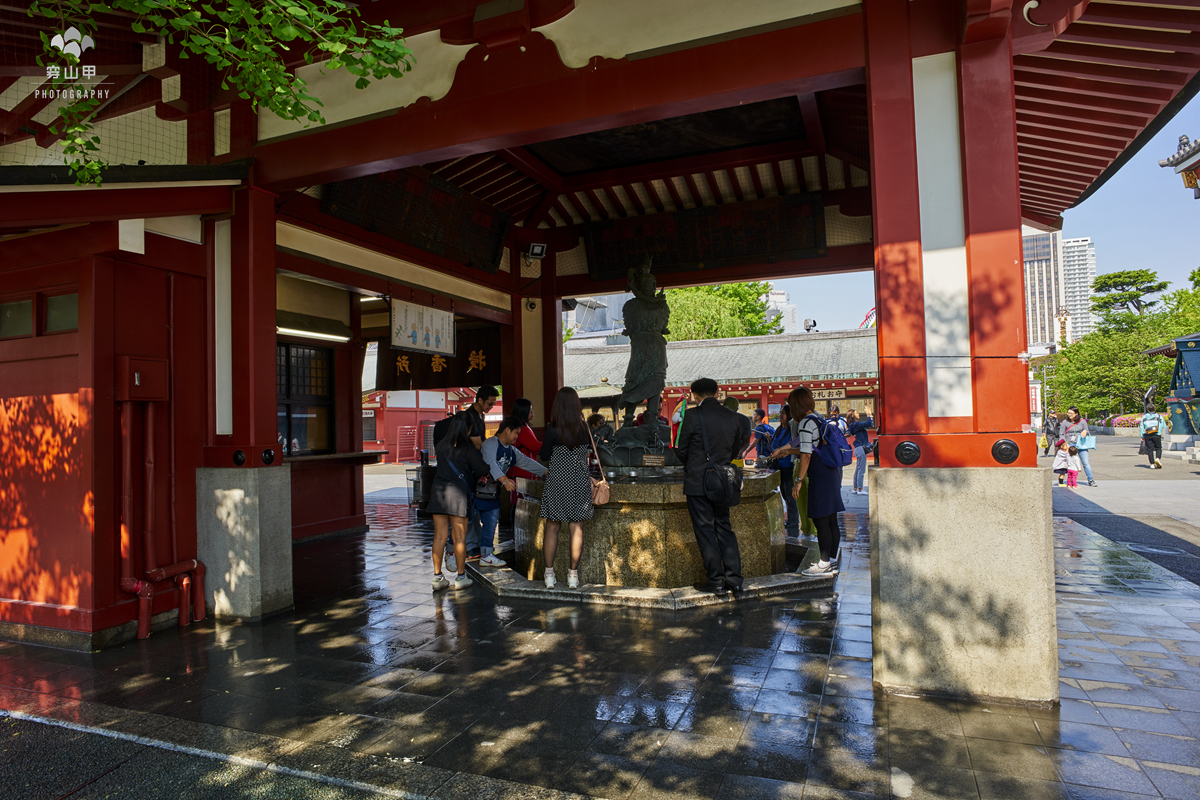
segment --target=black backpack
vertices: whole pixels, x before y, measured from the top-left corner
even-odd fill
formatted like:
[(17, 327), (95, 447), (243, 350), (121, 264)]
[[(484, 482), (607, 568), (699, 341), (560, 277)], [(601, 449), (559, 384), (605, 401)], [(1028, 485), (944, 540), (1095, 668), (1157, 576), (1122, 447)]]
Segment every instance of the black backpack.
[(742, 488), (742, 470), (732, 464), (719, 464), (712, 459), (703, 414), (699, 414), (699, 419), (705, 451), (706, 462), (702, 479), (702, 487), (705, 497), (716, 506), (731, 507), (739, 504)]

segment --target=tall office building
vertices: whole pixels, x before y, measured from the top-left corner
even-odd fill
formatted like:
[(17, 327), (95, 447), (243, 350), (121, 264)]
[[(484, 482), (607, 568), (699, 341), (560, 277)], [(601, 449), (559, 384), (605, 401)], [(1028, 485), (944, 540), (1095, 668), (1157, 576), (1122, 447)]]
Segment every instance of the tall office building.
[[(1045, 233), (1025, 226), (1023, 230), (1023, 248), (1028, 345), (1043, 344), (1057, 344), (1062, 337), (1060, 311), (1064, 309), (1070, 311), (1067, 305), (1067, 282), (1065, 273), (1062, 240), (1059, 233)], [(1067, 320), (1066, 341), (1073, 341), (1074, 311)]]
[(1092, 283), (1096, 276), (1096, 264), (1095, 243), (1088, 237), (1062, 239), (1062, 253), (1066, 286), (1066, 304), (1073, 322), (1072, 342), (1093, 331), (1097, 320), (1091, 309), (1093, 295)]
[(775, 289), (772, 281), (772, 287), (768, 293), (767, 298), (768, 306), (765, 318), (769, 321), (777, 315), (780, 319), (783, 333), (788, 334), (800, 333), (800, 327), (796, 306), (790, 302), (789, 295), (782, 290)]

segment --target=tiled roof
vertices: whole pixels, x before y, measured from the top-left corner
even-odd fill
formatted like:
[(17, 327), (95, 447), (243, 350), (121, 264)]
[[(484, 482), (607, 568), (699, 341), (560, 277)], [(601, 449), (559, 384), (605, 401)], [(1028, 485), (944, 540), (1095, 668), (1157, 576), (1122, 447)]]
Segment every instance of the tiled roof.
[[(749, 337), (718, 340), (675, 342), (667, 344), (667, 385), (687, 385), (699, 377), (711, 377), (720, 383), (850, 379), (857, 377), (876, 377), (878, 367), (875, 330)], [(623, 384), (630, 351), (629, 344), (571, 349), (564, 352), (564, 375), (566, 385), (579, 388), (599, 385), (605, 377), (609, 385), (619, 386)]]
[(1185, 134), (1179, 138), (1179, 145), (1176, 153), (1166, 159), (1159, 161), (1160, 167), (1176, 167), (1200, 155), (1200, 138), (1193, 142), (1189, 142), (1189, 138)]

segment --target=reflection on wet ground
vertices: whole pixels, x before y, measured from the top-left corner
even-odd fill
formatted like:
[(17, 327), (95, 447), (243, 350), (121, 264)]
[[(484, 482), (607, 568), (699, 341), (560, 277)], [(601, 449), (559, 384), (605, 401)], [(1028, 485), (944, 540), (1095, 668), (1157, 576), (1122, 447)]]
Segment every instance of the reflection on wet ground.
[(295, 548), (296, 607), (261, 625), (206, 624), (157, 632), (148, 640), (89, 655), (18, 644), (0, 644), (0, 708), (244, 757), (290, 769), (311, 770), (427, 797), (562, 798), (562, 791), (609, 798), (810, 798), (892, 796), (917, 798), (1196, 797), (1200, 785), (1200, 589), (1070, 520), (1055, 521), (1062, 707), (1043, 709), (882, 696), (872, 688), (869, 546), (866, 516), (846, 514), (842, 572), (833, 591), (796, 598), (675, 612), (498, 601), (479, 588), (430, 594), (427, 552), (433, 529), (404, 506), (373, 505), (369, 535), (316, 542)]

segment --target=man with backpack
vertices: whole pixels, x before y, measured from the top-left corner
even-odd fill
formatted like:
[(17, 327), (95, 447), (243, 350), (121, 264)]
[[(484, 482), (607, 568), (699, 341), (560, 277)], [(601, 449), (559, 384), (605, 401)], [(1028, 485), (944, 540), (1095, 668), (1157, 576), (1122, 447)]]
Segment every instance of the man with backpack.
[(689, 408), (681, 423), (676, 453), (684, 468), (683, 489), (697, 542), (707, 575), (707, 582), (694, 585), (698, 590), (720, 595), (742, 592), (740, 550), (730, 522), (730, 507), (737, 504), (740, 494), (740, 471), (731, 465), (732, 460), (745, 450), (750, 438), (750, 419), (727, 408), (715, 399), (719, 387), (714, 379), (702, 378), (692, 383), (691, 392), (696, 405)]
[(755, 455), (755, 466), (762, 469), (772, 449), (771, 443), (775, 433), (774, 429), (767, 420), (767, 413), (761, 408), (757, 408), (753, 414), (753, 443)]
[(802, 574), (813, 576), (837, 574), (840, 537), (838, 513), (846, 510), (841, 495), (842, 469), (852, 461), (852, 452), (839, 426), (831, 420), (826, 420), (815, 413), (815, 401), (808, 387), (798, 386), (788, 397), (789, 410), (794, 414), (791, 424), (793, 433), (789, 446), (778, 449), (770, 455), (773, 459), (790, 455), (798, 457), (792, 496), (798, 497), (804, 477), (809, 477), (807, 514), (816, 527), (820, 560), (805, 570)]

